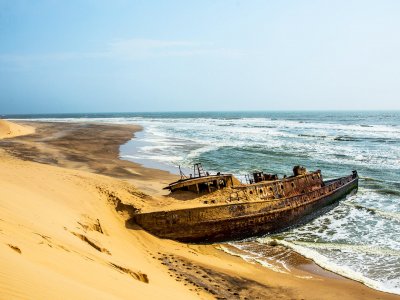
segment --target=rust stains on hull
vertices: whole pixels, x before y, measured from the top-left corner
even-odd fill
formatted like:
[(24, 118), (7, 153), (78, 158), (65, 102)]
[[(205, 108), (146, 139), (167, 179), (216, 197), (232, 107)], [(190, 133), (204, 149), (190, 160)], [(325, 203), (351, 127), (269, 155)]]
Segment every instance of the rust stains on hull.
[[(259, 235), (279, 230), (291, 226), (304, 217), (323, 207), (331, 204), (340, 199), (358, 187), (358, 176), (355, 171), (352, 175), (324, 182), (321, 177), (316, 175), (316, 182), (308, 186), (307, 190), (299, 194), (292, 193), (287, 189), (288, 193), (282, 198), (269, 197), (267, 200), (202, 207), (169, 211), (165, 211), (136, 214), (131, 220), (147, 231), (159, 237), (188, 242), (214, 242)], [(242, 186), (237, 188), (247, 193), (258, 192), (260, 198), (269, 190), (266, 185), (272, 186), (277, 185), (282, 186), (282, 192), (272, 188), (272, 194), (282, 195), (284, 188), (282, 183), (278, 181), (273, 183)], [(299, 180), (307, 181), (307, 177), (297, 178), (293, 185), (291, 179), (284, 182), (292, 188), (299, 184)], [(308, 174), (314, 176), (318, 172)]]

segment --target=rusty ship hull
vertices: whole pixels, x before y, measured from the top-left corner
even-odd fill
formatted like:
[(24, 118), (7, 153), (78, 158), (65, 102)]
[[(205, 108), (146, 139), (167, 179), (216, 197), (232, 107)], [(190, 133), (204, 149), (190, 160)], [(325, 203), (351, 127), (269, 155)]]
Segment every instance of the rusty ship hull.
[[(207, 207), (200, 207), (169, 211), (164, 211), (136, 214), (131, 220), (147, 231), (159, 237), (186, 242), (196, 242), (207, 243), (238, 239), (265, 234), (289, 227), (322, 208), (331, 205), (352, 191), (358, 188), (358, 176), (356, 172), (351, 175), (328, 181), (323, 182), (321, 178), (319, 187), (299, 194), (282, 198), (240, 203), (218, 205)], [(264, 185), (254, 185), (256, 190)]]

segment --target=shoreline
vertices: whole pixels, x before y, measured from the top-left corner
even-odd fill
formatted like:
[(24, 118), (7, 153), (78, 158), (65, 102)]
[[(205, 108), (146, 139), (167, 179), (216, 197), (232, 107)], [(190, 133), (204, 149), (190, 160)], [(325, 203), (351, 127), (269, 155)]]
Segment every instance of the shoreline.
[[(154, 169), (129, 161), (121, 160), (119, 156), (120, 145), (129, 141), (134, 134), (139, 131), (140, 127), (133, 125), (120, 125), (85, 123), (30, 122), (25, 121), (20, 123), (36, 127), (35, 134), (0, 141), (1, 147), (13, 156), (22, 161), (45, 164), (68, 169), (100, 174), (132, 184), (139, 189), (136, 193), (144, 197), (134, 203), (135, 208), (142, 209), (152, 205), (161, 205), (166, 201), (165, 194), (160, 188), (170, 181), (175, 180), (177, 176), (165, 171)], [(349, 300), (361, 297), (394, 299), (397, 295), (376, 291), (360, 283), (323, 269), (313, 262), (304, 269), (300, 268), (289, 274), (280, 274), (265, 267), (251, 264), (240, 258), (224, 253), (213, 245), (188, 245), (170, 241), (160, 240), (151, 236), (152, 243), (158, 243), (176, 248), (178, 252), (185, 252), (183, 256), (172, 261), (169, 255), (159, 254), (156, 260), (167, 266), (174, 275), (169, 274), (180, 282), (193, 282), (199, 286), (199, 294), (192, 294), (206, 298), (211, 295), (219, 294), (225, 297), (234, 296), (236, 292), (229, 294), (224, 294), (223, 290), (234, 289), (234, 283), (231, 278), (239, 275), (242, 279), (241, 284), (252, 287), (253, 293), (248, 290), (245, 294), (239, 296), (266, 296), (265, 289), (269, 291), (267, 296), (282, 294), (287, 298), (300, 295), (307, 298), (321, 299), (321, 295), (316, 295), (307, 289), (319, 289), (326, 295), (322, 298), (331, 299), (342, 290), (342, 294), (346, 295)], [(187, 265), (200, 260), (201, 277), (188, 269)], [(217, 288), (214, 283), (209, 281), (205, 283), (201, 276), (221, 279)], [(148, 234), (138, 228), (134, 228), (133, 232), (149, 239)], [(332, 277), (317, 272), (313, 273), (318, 268), (332, 274)], [(312, 276), (312, 280), (295, 276)], [(277, 278), (262, 278), (269, 275)], [(282, 285), (282, 281), (287, 283)]]

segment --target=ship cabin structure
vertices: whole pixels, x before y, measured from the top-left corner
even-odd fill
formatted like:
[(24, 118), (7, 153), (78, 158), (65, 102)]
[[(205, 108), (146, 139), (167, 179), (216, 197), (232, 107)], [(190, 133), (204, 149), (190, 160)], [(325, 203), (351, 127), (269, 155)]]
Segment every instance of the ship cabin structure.
[(246, 195), (253, 196), (263, 200), (271, 200), (301, 195), (319, 189), (324, 186), (324, 184), (320, 169), (313, 172), (307, 172), (306, 170), (300, 174), (294, 170), (294, 175), (280, 179), (276, 178), (277, 179), (257, 180), (255, 176), (253, 183), (239, 185), (234, 187), (234, 190), (237, 191), (237, 198), (245, 198)]
[(252, 175), (252, 179), (250, 174), (245, 176), (247, 182), (250, 184), (258, 183), (264, 181), (269, 181), (278, 180), (278, 178), (277, 174), (265, 174), (264, 172), (260, 171), (255, 171)]
[(198, 193), (210, 193), (223, 188), (230, 187), (234, 186), (234, 180), (232, 174), (222, 174), (219, 172), (214, 175), (210, 175), (209, 173), (205, 171), (200, 163), (195, 163), (193, 169), (193, 174), (190, 174), (188, 178), (180, 169), (181, 178), (179, 180), (169, 184), (168, 186), (164, 188), (170, 190), (171, 192), (180, 191), (188, 191)]

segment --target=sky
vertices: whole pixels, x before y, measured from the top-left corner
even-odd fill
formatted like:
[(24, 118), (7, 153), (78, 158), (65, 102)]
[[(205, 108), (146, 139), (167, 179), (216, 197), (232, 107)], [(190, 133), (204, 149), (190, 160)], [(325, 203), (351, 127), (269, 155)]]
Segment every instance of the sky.
[(400, 110), (400, 0), (341, 0), (221, 1), (174, 1), (76, 0), (62, 1), (52, 0), (44, 1), (0, 0), (0, 114), (104, 112), (273, 110)]

